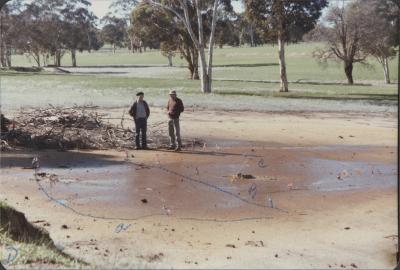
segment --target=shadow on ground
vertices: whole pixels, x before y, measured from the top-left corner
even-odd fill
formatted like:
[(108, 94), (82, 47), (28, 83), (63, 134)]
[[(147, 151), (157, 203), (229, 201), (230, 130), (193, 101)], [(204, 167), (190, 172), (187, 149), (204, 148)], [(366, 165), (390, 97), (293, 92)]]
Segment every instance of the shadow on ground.
[(77, 168), (88, 167), (92, 168), (117, 165), (121, 165), (125, 163), (124, 159), (116, 160), (117, 157), (112, 155), (107, 155), (89, 151), (82, 152), (72, 151), (42, 150), (37, 151), (33, 150), (25, 150), (2, 153), (0, 160), (0, 168), (15, 167), (30, 169), (32, 168), (32, 160), (35, 156), (39, 156), (39, 163), (46, 166), (48, 168)]

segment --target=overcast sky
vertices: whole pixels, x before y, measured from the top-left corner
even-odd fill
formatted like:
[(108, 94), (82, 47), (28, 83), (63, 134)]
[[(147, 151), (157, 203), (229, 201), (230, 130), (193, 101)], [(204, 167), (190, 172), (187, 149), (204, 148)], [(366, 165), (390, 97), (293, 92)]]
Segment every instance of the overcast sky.
[[(108, 11), (108, 8), (112, 1), (113, 0), (89, 0), (92, 4), (90, 9), (93, 11), (98, 18), (102, 18)], [(244, 10), (243, 9), (241, 2), (242, 1), (233, 1), (233, 5), (236, 12)]]
[[(112, 2), (112, 0), (89, 0), (92, 4), (90, 8), (95, 14), (100, 20), (108, 11), (109, 6)], [(232, 4), (236, 12), (241, 12), (245, 9), (244, 8), (242, 4), (242, 1), (232, 1)], [(341, 5), (343, 2), (346, 3), (350, 2), (352, 0), (329, 0), (329, 4), (332, 5)], [(324, 9), (321, 17), (320, 20), (323, 18), (327, 10), (327, 9), (328, 8)]]

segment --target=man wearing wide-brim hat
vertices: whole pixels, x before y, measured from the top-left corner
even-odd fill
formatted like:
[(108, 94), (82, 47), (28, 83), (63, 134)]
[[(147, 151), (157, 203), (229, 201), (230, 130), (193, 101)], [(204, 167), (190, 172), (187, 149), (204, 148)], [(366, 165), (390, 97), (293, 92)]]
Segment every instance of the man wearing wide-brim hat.
[[(135, 125), (135, 149), (148, 149), (147, 144), (146, 131), (147, 133), (147, 120), (150, 114), (150, 110), (148, 105), (144, 98), (144, 93), (139, 91), (136, 95), (136, 99), (129, 111), (129, 114), (133, 117)], [(141, 146), (140, 143), (140, 133), (141, 135)]]
[(170, 148), (168, 149), (173, 149), (176, 151), (180, 151), (182, 146), (182, 144), (180, 134), (180, 129), (179, 118), (180, 114), (184, 111), (184, 106), (182, 100), (177, 97), (177, 94), (175, 90), (171, 90), (169, 93), (170, 98), (169, 99), (167, 106), (167, 112), (169, 119), (168, 125), (169, 129), (170, 144)]

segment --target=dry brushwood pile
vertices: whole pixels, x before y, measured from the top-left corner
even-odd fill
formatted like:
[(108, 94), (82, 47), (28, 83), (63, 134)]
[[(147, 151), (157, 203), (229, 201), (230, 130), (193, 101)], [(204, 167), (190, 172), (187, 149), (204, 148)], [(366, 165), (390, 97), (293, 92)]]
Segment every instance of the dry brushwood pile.
[[(1, 139), (10, 145), (39, 148), (58, 149), (64, 150), (71, 149), (111, 149), (133, 148), (134, 144), (134, 132), (130, 129), (124, 127), (124, 121), (133, 121), (130, 117), (115, 118), (111, 118), (106, 114), (97, 112), (95, 106), (79, 106), (64, 108), (51, 106), (47, 108), (26, 109), (19, 111), (6, 132), (2, 132)], [(167, 127), (165, 122), (159, 122), (148, 126), (148, 143), (154, 147), (163, 147), (168, 145), (168, 139), (166, 136)], [(113, 124), (109, 123), (109, 119), (121, 119), (120, 124)]]

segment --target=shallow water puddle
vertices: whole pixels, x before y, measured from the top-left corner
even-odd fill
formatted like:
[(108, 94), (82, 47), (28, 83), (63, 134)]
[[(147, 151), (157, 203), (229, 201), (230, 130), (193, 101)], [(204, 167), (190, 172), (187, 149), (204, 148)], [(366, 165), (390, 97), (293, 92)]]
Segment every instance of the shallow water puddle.
[(340, 191), (364, 188), (382, 188), (394, 186), (397, 184), (397, 169), (395, 165), (391, 165), (380, 163), (369, 162), (343, 161), (338, 162), (334, 160), (320, 159), (314, 159), (311, 164), (312, 170), (320, 171), (321, 177), (316, 181), (311, 184), (311, 188), (321, 191)]
[[(94, 153), (60, 153), (49, 151), (44, 152), (40, 172), (45, 173), (43, 177), (37, 177), (40, 191), (50, 199), (83, 215), (112, 218), (129, 218), (134, 219), (151, 215), (165, 215), (183, 218), (244, 218), (266, 216), (277, 211), (287, 211), (296, 210), (280, 208), (287, 202), (297, 200), (292, 195), (296, 192), (311, 190), (323, 192), (373, 188), (384, 188), (396, 185), (396, 165), (370, 161), (340, 160), (321, 158), (321, 154), (340, 152), (340, 157), (347, 151), (349, 156), (355, 149), (343, 149), (324, 147), (311, 149), (284, 147), (222, 147), (219, 151), (209, 152), (195, 152), (185, 151), (181, 153), (163, 152), (135, 152), (135, 158), (122, 161), (115, 157), (103, 155), (98, 156)], [(33, 177), (33, 170), (15, 171), (2, 169), (2, 176), (9, 176), (22, 181)], [(62, 161), (69, 164), (67, 168), (59, 168)], [(56, 175), (51, 182), (49, 175)]]

